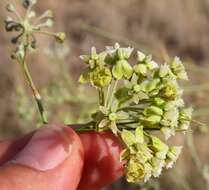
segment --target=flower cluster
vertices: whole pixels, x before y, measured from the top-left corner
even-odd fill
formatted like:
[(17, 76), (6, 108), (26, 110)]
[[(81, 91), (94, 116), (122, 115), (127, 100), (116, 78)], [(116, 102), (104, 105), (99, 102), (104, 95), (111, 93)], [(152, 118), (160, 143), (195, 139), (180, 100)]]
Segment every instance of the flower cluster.
[(150, 179), (151, 176), (157, 177), (161, 174), (163, 167), (168, 168), (172, 167), (173, 163), (175, 163), (181, 151), (181, 147), (177, 146), (169, 147), (158, 138), (154, 136), (150, 136), (146, 137), (144, 134), (142, 126), (136, 128), (135, 133), (133, 133), (127, 130), (123, 130), (121, 134), (122, 139), (127, 147), (121, 154), (121, 160), (127, 160), (126, 171), (127, 182), (135, 182), (140, 180), (144, 180), (145, 182)]
[(114, 47), (108, 47), (100, 53), (97, 53), (95, 48), (93, 47), (90, 55), (86, 55), (80, 56), (87, 66), (86, 70), (80, 77), (79, 81), (82, 83), (89, 83), (99, 91), (99, 107), (97, 112), (92, 114), (92, 121), (90, 127), (98, 131), (110, 130), (123, 141), (126, 147), (121, 154), (121, 160), (127, 161), (126, 168), (127, 181), (134, 182), (142, 180), (146, 181), (152, 176), (156, 177), (160, 175), (162, 169), (171, 167), (178, 157), (180, 153), (181, 148), (175, 146), (169, 147), (158, 138), (152, 134), (152, 131), (160, 131), (164, 136), (166, 140), (178, 132), (186, 131), (190, 124), (192, 113), (192, 108), (186, 108), (182, 98), (183, 92), (178, 80), (188, 80), (188, 76), (182, 63), (177, 56), (171, 63), (159, 64), (154, 61), (151, 55), (146, 55), (138, 50), (137, 55), (137, 60), (133, 66), (130, 62), (134, 49), (130, 47), (126, 48), (121, 47), (117, 42)]
[(47, 10), (40, 16), (35, 13), (34, 7), (38, 0), (21, 0), (21, 5), (24, 10), (24, 15), (18, 12), (18, 10), (14, 4), (10, 3), (5, 7), (10, 15), (5, 20), (5, 28), (7, 32), (15, 32), (15, 36), (13, 37), (11, 41), (15, 46), (15, 50), (11, 53), (11, 58), (17, 61), (20, 65), (28, 83), (31, 89), (41, 116), (42, 123), (46, 124), (47, 120), (43, 105), (41, 96), (38, 91), (33, 81), (26, 63), (26, 57), (28, 53), (32, 52), (36, 49), (37, 45), (36, 36), (38, 34), (42, 34), (54, 37), (58, 43), (63, 43), (65, 39), (65, 34), (62, 32), (56, 33), (45, 30), (53, 26), (53, 14), (51, 10)]

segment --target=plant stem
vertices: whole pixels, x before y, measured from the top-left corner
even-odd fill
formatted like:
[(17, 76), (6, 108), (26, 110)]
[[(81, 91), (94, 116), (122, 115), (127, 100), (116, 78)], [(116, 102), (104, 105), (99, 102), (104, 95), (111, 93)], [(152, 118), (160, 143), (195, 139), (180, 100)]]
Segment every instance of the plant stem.
[(112, 85), (108, 85), (108, 87), (105, 99), (105, 105), (103, 106), (107, 107), (109, 98), (110, 98), (111, 86)]
[(38, 91), (33, 81), (27, 66), (27, 64), (25, 60), (26, 60), (26, 50), (27, 46), (25, 49), (24, 55), (25, 54), (24, 58), (20, 60), (19, 61), (24, 74), (31, 89), (35, 100), (37, 104), (39, 112), (40, 112), (41, 119), (43, 123), (43, 124), (47, 124), (48, 123), (47, 120), (44, 110), (44, 109), (41, 96)]
[(199, 121), (192, 119), (191, 122), (198, 124), (201, 126), (205, 126), (207, 125)]
[(103, 88), (98, 88), (99, 100), (99, 104), (102, 106), (104, 106), (104, 93)]
[(117, 88), (118, 80), (115, 80), (114, 83), (113, 87), (111, 91), (111, 95), (109, 99), (109, 101), (107, 107), (109, 109), (110, 109), (113, 102), (114, 95)]

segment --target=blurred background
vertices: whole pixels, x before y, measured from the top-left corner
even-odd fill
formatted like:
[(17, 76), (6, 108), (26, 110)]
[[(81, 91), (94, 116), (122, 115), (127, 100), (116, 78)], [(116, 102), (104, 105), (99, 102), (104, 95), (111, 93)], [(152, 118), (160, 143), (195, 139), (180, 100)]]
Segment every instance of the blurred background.
[[(186, 102), (194, 107), (194, 118), (207, 124), (206, 126), (192, 125), (192, 132), (173, 138), (172, 143), (184, 144), (184, 150), (174, 168), (164, 172), (160, 179), (154, 179), (145, 184), (141, 183), (134, 185), (127, 184), (123, 178), (105, 190), (203, 190), (209, 190), (209, 151), (208, 147), (209, 139), (209, 98), (209, 0), (136, 0), (48, 0), (39, 2), (36, 11), (40, 13), (50, 8), (55, 12), (56, 29), (66, 32), (67, 40), (63, 46), (56, 45), (52, 39), (40, 36), (38, 50), (29, 57), (29, 66), (33, 77), (44, 99), (50, 120), (55, 122), (78, 123), (88, 121), (90, 114), (95, 108), (96, 96), (93, 90), (80, 86), (77, 82), (79, 74), (83, 67), (78, 55), (88, 53), (93, 45), (102, 51), (106, 45), (112, 45), (117, 42), (124, 46), (132, 46), (146, 53), (151, 53), (156, 61), (167, 62), (176, 55), (182, 58), (190, 78), (189, 82), (184, 84)], [(9, 35), (5, 33), (3, 22), (6, 14), (4, 10), (7, 1), (0, 1), (0, 54), (1, 58), (0, 65), (0, 138), (3, 139), (21, 135), (40, 126), (39, 116), (33, 101), (30, 90), (25, 83), (24, 78), (17, 64), (10, 59), (11, 48)]]

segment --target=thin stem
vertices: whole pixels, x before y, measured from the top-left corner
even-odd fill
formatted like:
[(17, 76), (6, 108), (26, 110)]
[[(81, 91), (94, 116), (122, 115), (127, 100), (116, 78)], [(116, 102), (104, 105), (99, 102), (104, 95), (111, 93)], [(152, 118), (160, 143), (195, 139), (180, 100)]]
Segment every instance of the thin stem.
[(30, 3), (29, 7), (27, 9), (25, 16), (25, 18), (27, 18), (29, 14), (32, 9), (32, 7), (35, 5), (31, 3)]
[(38, 30), (34, 29), (34, 33), (37, 33), (50, 36), (56, 36), (56, 33), (53, 32), (43, 31)]
[(109, 98), (110, 98), (111, 86), (112, 85), (108, 85), (107, 94), (106, 92), (105, 102), (104, 106), (107, 107)]
[(207, 125), (199, 121), (192, 119), (191, 122), (198, 124), (202, 126), (206, 126)]
[(131, 121), (123, 122), (119, 122), (116, 124), (120, 125), (124, 125), (135, 124), (139, 123), (139, 120), (129, 120)]
[(115, 80), (113, 87), (111, 91), (111, 95), (109, 99), (109, 101), (107, 107), (109, 109), (110, 109), (113, 102), (114, 95), (117, 88), (118, 80)]
[(29, 71), (25, 60), (26, 58), (26, 49), (25, 51), (25, 55), (23, 60), (20, 60), (20, 64), (22, 68), (24, 74), (32, 91), (34, 97), (38, 107), (43, 124), (46, 124), (47, 123), (47, 119), (45, 114), (43, 105), (41, 96), (40, 95), (33, 81)]
[(131, 106), (127, 107), (124, 107), (117, 110), (120, 111), (128, 111), (139, 112), (144, 110), (144, 108), (137, 107)]
[(13, 11), (15, 15), (19, 21), (22, 21), (22, 18), (18, 11), (16, 9)]
[(99, 104), (102, 106), (104, 106), (104, 93), (103, 88), (98, 88), (99, 100)]

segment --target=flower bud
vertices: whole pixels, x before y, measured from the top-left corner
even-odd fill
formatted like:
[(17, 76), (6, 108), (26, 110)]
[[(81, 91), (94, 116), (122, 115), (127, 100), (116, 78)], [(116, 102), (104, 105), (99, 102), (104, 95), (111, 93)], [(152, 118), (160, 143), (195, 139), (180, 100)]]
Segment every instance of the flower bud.
[(115, 113), (110, 113), (108, 117), (109, 117), (109, 120), (114, 121), (118, 120), (117, 119), (117, 114)]
[(8, 4), (6, 7), (7, 11), (10, 12), (14, 12), (15, 10), (15, 6), (12, 4)]
[(149, 115), (155, 114), (156, 115), (163, 115), (163, 110), (155, 106), (151, 106), (149, 107), (144, 110), (144, 114), (148, 116)]
[[(46, 27), (52, 27), (54, 23), (55, 22), (51, 19), (47, 19), (47, 21), (45, 23)], [(63, 36), (59, 36), (62, 37), (63, 39)], [(64, 36), (64, 38), (65, 38), (65, 37)]]
[(57, 33), (55, 37), (58, 43), (64, 43), (64, 42), (66, 38), (66, 34), (64, 32), (60, 32), (58, 33)]

